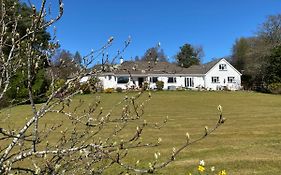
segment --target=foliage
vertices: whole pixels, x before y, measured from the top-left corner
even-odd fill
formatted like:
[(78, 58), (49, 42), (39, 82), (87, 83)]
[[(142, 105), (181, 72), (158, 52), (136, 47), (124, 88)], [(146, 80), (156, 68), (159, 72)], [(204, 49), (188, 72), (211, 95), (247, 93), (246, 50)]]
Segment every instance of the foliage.
[[(2, 51), (1, 53), (2, 59), (7, 59), (12, 49), (17, 50), (18, 48), (17, 56), (13, 60), (14, 64), (19, 65), (12, 68), (14, 72), (15, 76), (10, 76), (11, 82), (11, 88), (7, 94), (5, 100), (12, 101), (16, 103), (23, 101), (27, 101), (29, 95), (27, 90), (28, 86), (28, 80), (26, 76), (22, 76), (22, 74), (27, 75), (27, 71), (26, 67), (20, 66), (22, 62), (26, 62), (29, 56), (28, 56), (26, 51), (30, 46), (34, 50), (32, 54), (36, 55), (37, 54), (42, 55), (36, 59), (33, 64), (36, 64), (35, 68), (30, 72), (32, 72), (31, 85), (29, 85), (34, 87), (35, 102), (41, 102), (44, 94), (47, 90), (49, 85), (45, 75), (45, 68), (47, 65), (47, 61), (45, 55), (41, 53), (47, 50), (48, 46), (48, 42), (50, 39), (50, 34), (46, 30), (46, 28), (41, 28), (37, 30), (34, 34), (34, 39), (30, 45), (26, 42), (22, 41), (21, 46), (17, 48), (9, 47), (14, 44), (12, 39), (16, 27), (16, 38), (24, 38), (30, 30), (32, 26), (32, 21), (30, 18), (34, 13), (32, 8), (27, 6), (25, 3), (21, 3), (16, 0), (4, 0), (0, 2), (6, 5), (1, 7), (1, 12), (5, 9), (5, 13), (1, 13), (0, 16), (3, 16), (3, 20), (1, 26), (6, 27), (3, 37), (6, 37), (5, 43), (1, 49)], [(9, 21), (16, 21), (16, 25), (12, 25)], [(4, 60), (1, 60), (0, 62), (0, 63)]]
[(274, 64), (271, 66), (274, 67), (274, 65), (278, 66), (279, 62), (278, 60), (273, 61), (271, 60), (273, 55), (276, 54), (276, 48), (280, 47), (281, 41), (281, 16), (279, 13), (278, 15), (270, 16), (267, 19), (261, 26), (258, 30), (257, 35), (258, 36), (246, 38), (241, 38), (236, 41), (233, 47), (232, 54), (232, 60), (233, 64), (238, 70), (242, 72), (242, 83), (243, 87), (247, 89), (260, 90), (266, 91), (266, 84), (276, 81), (273, 75), (276, 69), (273, 68), (273, 72), (270, 71), (270, 64)]
[(103, 91), (106, 93), (113, 93), (114, 92), (114, 88), (107, 88)]
[(55, 80), (55, 81), (53, 86), (49, 86), (49, 88), (47, 92), (46, 91), (46, 96), (50, 96), (53, 92), (53, 91), (57, 91), (64, 86), (64, 85), (66, 81), (63, 79), (59, 79)]
[(281, 82), (277, 83), (272, 83), (268, 85), (268, 90), (272, 93), (277, 94), (281, 94)]
[(272, 51), (271, 55), (268, 56), (267, 60), (267, 65), (265, 67), (265, 82), (268, 84), (277, 83), (281, 83), (281, 45), (276, 47), (272, 50)]
[(186, 67), (186, 68), (192, 66), (192, 65), (196, 65), (200, 64), (200, 55), (204, 54), (202, 48), (196, 48), (189, 44), (184, 44), (181, 48), (180, 46), (180, 51), (177, 53), (176, 58), (177, 62), (179, 66)]
[(117, 87), (116, 90), (116, 92), (121, 93), (123, 91), (121, 87)]
[(142, 90), (147, 90), (149, 87), (149, 83), (145, 81), (146, 82), (143, 82)]
[(247, 56), (249, 52), (250, 46), (250, 40), (246, 38), (241, 38), (236, 40), (232, 50), (232, 63), (235, 67), (236, 69), (240, 71), (240, 72), (245, 70), (245, 63), (248, 58)]
[(164, 86), (164, 82), (162, 81), (158, 81), (157, 80), (156, 85), (157, 90), (163, 90)]

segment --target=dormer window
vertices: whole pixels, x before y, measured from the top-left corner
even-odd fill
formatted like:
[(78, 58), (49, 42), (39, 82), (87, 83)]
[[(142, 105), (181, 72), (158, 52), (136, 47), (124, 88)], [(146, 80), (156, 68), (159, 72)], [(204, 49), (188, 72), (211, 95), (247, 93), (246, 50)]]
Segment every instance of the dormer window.
[(219, 70), (222, 71), (228, 70), (227, 69), (227, 65), (225, 64), (219, 64)]

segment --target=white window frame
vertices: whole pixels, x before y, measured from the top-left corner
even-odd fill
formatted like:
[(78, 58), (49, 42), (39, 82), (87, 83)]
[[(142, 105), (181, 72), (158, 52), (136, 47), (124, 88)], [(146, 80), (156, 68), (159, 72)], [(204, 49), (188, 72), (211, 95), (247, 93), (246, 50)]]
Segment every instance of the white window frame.
[(227, 69), (227, 65), (225, 64), (219, 64), (219, 70), (222, 71), (226, 71)]
[(235, 77), (232, 76), (227, 78), (229, 84), (230, 83), (235, 83)]
[(213, 76), (215, 77), (211, 77), (212, 84), (213, 83), (220, 83), (219, 78), (218, 76)]

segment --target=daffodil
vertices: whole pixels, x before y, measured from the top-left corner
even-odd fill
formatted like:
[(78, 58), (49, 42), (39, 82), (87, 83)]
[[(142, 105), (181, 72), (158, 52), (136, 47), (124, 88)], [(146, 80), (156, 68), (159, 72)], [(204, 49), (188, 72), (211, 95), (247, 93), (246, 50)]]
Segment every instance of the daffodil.
[(198, 167), (198, 171), (203, 172), (205, 171), (205, 168), (203, 166), (199, 165)]
[(219, 175), (227, 175), (225, 170), (223, 170), (219, 172)]

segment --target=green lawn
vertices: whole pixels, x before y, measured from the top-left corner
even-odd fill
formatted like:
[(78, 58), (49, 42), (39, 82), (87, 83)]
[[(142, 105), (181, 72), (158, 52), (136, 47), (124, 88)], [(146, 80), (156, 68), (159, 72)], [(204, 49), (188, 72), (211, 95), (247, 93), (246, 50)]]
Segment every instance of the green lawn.
[[(142, 162), (146, 160), (153, 160), (155, 151), (160, 151), (162, 159), (167, 156), (172, 152), (172, 147), (178, 147), (185, 142), (185, 133), (189, 131), (191, 138), (196, 138), (204, 133), (204, 128), (206, 125), (210, 127), (214, 125), (218, 118), (217, 105), (223, 105), (223, 113), (227, 120), (218, 130), (201, 142), (193, 145), (184, 151), (174, 162), (164, 169), (158, 172), (158, 174), (185, 174), (196, 171), (199, 160), (205, 160), (207, 167), (215, 166), (217, 170), (224, 169), (231, 175), (250, 175), (254, 174), (261, 175), (267, 174), (274, 175), (279, 175), (281, 171), (281, 96), (248, 92), (204, 92), (182, 91), (164, 91), (162, 92), (152, 92), (152, 99), (145, 106), (145, 113), (144, 118), (149, 122), (160, 122), (167, 116), (169, 116), (169, 121), (165, 127), (160, 130), (157, 129), (147, 128), (143, 135), (143, 139), (149, 141), (156, 140), (159, 136), (163, 140), (160, 147), (138, 151), (134, 151), (129, 154), (130, 157), (128, 161), (134, 162), (138, 160)], [(102, 105), (105, 111), (109, 109), (117, 102), (125, 96), (125, 93), (114, 93), (112, 94), (99, 94), (102, 101)], [(6, 114), (22, 116), (23, 113), (27, 114), (30, 108), (26, 106), (19, 106), (15, 108), (2, 110), (0, 117), (2, 114), (1, 124)], [(16, 123), (8, 118), (5, 120), (4, 125), (12, 125), (16, 126), (24, 122), (24, 117)], [(96, 98), (94, 95), (84, 95), (79, 97), (88, 102)], [(107, 173), (112, 175), (114, 170), (110, 170)], [(133, 96), (130, 92), (127, 96)]]

